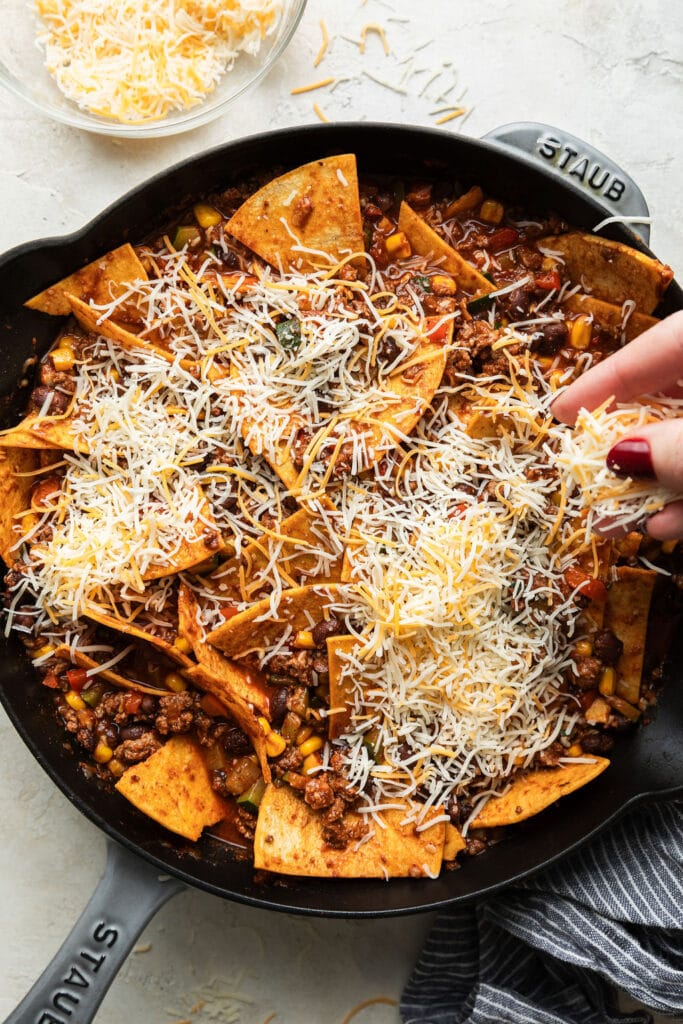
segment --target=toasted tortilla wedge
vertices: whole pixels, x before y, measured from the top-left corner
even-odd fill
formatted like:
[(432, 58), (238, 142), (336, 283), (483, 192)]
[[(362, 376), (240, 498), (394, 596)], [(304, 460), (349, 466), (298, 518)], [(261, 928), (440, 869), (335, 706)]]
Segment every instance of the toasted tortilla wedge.
[(348, 660), (346, 656), (351, 655), (360, 643), (356, 637), (344, 635), (328, 638), (326, 642), (328, 654), (329, 674), (329, 695), (330, 709), (328, 721), (328, 735), (331, 740), (337, 738), (345, 732), (351, 724), (352, 710), (354, 703), (354, 690), (349, 681), (343, 674), (343, 669)]
[(470, 296), (478, 296), (489, 293), (496, 287), (443, 239), (405, 202), (401, 202), (398, 229), (404, 233), (410, 243), (413, 252), (433, 261), (440, 270), (452, 275), (460, 289)]
[(617, 678), (616, 691), (617, 695), (633, 704), (637, 704), (640, 692), (650, 604), (657, 574), (651, 570), (621, 566), (616, 569), (617, 578), (609, 589), (605, 610), (605, 628), (613, 632), (623, 644), (623, 652), (617, 664)]
[[(232, 698), (237, 698), (258, 709), (266, 717), (270, 718), (270, 702), (265, 688), (254, 675), (226, 658), (217, 650), (203, 639), (203, 633), (198, 621), (199, 605), (195, 594), (189, 586), (183, 582), (179, 586), (178, 603), (179, 633), (189, 642), (199, 663), (216, 681), (217, 685), (223, 688), (226, 694)], [(221, 694), (215, 693), (222, 699)]]
[[(156, 688), (122, 676), (110, 669), (104, 669), (92, 674), (98, 679), (104, 679), (120, 688), (157, 696), (167, 695), (170, 691), (164, 689)], [(87, 654), (77, 649), (73, 650), (67, 645), (59, 645), (53, 653), (56, 658), (74, 663), (80, 668), (89, 669), (96, 669), (100, 663)], [(101, 661), (107, 660), (105, 655)]]
[(73, 410), (63, 416), (40, 416), (36, 414), (30, 414), (14, 427), (0, 434), (0, 448), (42, 449), (72, 451), (87, 454), (89, 449), (84, 439), (78, 438), (73, 428)]
[(207, 641), (232, 657), (242, 657), (249, 653), (271, 646), (281, 638), (285, 630), (289, 629), (292, 635), (301, 630), (309, 629), (311, 625), (323, 619), (326, 606), (334, 600), (338, 588), (336, 584), (322, 585), (317, 584), (288, 589), (282, 592), (277, 608), (277, 617), (272, 617), (270, 598), (266, 598), (256, 603), (246, 610), (234, 616), (209, 634)]
[(466, 848), (466, 841), (458, 829), (449, 822), (445, 822), (445, 838), (443, 854), (444, 861), (453, 861), (461, 851)]
[(624, 316), (621, 307), (594, 297), (577, 293), (564, 301), (562, 307), (565, 311), (592, 316), (594, 323), (616, 333), (623, 332), (624, 341), (629, 342), (659, 322), (657, 318), (636, 311), (632, 312), (624, 325)]
[[(336, 582), (340, 579), (343, 555), (335, 535), (322, 511), (316, 512), (310, 507), (303, 507), (244, 548), (239, 557), (231, 558), (212, 573), (210, 579), (213, 584), (234, 594), (241, 601), (253, 600), (255, 595), (273, 589), (269, 576), (279, 575), (285, 587), (316, 583)], [(326, 499), (325, 505), (332, 504)]]
[(597, 298), (620, 306), (627, 300), (633, 300), (637, 311), (648, 314), (653, 312), (673, 278), (673, 272), (670, 267), (622, 243), (579, 232), (571, 232), (566, 234), (546, 237), (538, 241), (542, 247), (560, 255), (573, 283), (583, 285)]
[(216, 823), (227, 815), (227, 804), (213, 791), (203, 752), (197, 743), (185, 736), (174, 736), (146, 760), (127, 769), (116, 784), (116, 789), (140, 811), (169, 830), (195, 842), (205, 828)]
[[(374, 828), (374, 835), (357, 848), (353, 842), (344, 850), (333, 849), (325, 844), (320, 817), (288, 786), (269, 785), (266, 789), (260, 805), (254, 844), (254, 863), (256, 868), (298, 876), (341, 878), (375, 878), (436, 876), (440, 870), (443, 854), (445, 827), (443, 820), (417, 833), (413, 824), (400, 825), (407, 812), (401, 810), (388, 810), (381, 815), (386, 826), (382, 828), (368, 820), (368, 828)], [(348, 815), (351, 820), (358, 821), (359, 815)]]
[(87, 332), (99, 335), (111, 341), (118, 347), (126, 351), (145, 350), (154, 352), (167, 361), (172, 363), (177, 359), (176, 354), (164, 347), (156, 344), (127, 329), (120, 324), (109, 318), (100, 320), (101, 312), (74, 295), (67, 293), (66, 298), (69, 304), (69, 311), (73, 313), (81, 327)]
[[(335, 263), (352, 253), (363, 253), (364, 246), (355, 155), (345, 154), (308, 163), (272, 180), (243, 203), (226, 225), (227, 231), (268, 263), (276, 267), (310, 269)], [(298, 245), (312, 253), (298, 250)]]
[(470, 825), (474, 828), (506, 826), (522, 821), (539, 813), (562, 797), (584, 786), (604, 771), (611, 764), (607, 758), (596, 757), (591, 763), (571, 763), (555, 768), (533, 770), (517, 778), (506, 793), (498, 798), (492, 797)]
[(193, 660), (183, 651), (173, 644), (149, 631), (141, 628), (134, 623), (126, 621), (114, 615), (107, 614), (91, 604), (85, 604), (82, 611), (85, 617), (106, 627), (130, 637), (144, 641), (163, 653), (170, 659), (183, 668), (189, 668), (194, 664)]
[(12, 550), (21, 537), (21, 523), (20, 514), (29, 508), (31, 490), (36, 480), (35, 476), (21, 475), (31, 473), (39, 467), (39, 458), (37, 452), (26, 448), (1, 448), (0, 453), (0, 556), (8, 567), (18, 558), (18, 550)]
[(101, 305), (106, 305), (126, 292), (130, 284), (138, 280), (147, 280), (147, 275), (144, 268), (131, 245), (124, 244), (58, 282), (32, 298), (25, 303), (26, 307), (56, 316), (67, 316), (72, 311), (68, 296), (72, 296)]

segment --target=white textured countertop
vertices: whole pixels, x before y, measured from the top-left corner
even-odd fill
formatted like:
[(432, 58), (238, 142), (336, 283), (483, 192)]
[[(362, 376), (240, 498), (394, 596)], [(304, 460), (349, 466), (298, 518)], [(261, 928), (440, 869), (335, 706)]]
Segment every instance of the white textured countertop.
[[(31, 238), (75, 230), (122, 192), (179, 159), (243, 134), (316, 120), (314, 100), (330, 120), (379, 120), (430, 125), (433, 110), (458, 100), (471, 112), (443, 128), (476, 136), (508, 121), (529, 120), (554, 124), (595, 144), (632, 174), (648, 198), (653, 218), (652, 248), (680, 273), (683, 264), (683, 204), (678, 163), (683, 156), (683, 15), (671, 0), (626, 4), (610, 14), (605, 5), (574, 0), (492, 0), (488, 2), (437, 0), (416, 5), (408, 0), (310, 0), (306, 15), (280, 66), (234, 110), (212, 124), (184, 136), (149, 142), (111, 141), (48, 122), (8, 94), (0, 95), (0, 251)], [(340, 922), (288, 917), (231, 905), (199, 892), (186, 892), (166, 905), (147, 929), (139, 946), (110, 991), (97, 1018), (101, 1024), (169, 1024), (173, 1021), (261, 1024), (274, 1012), (273, 1024), (337, 1024), (358, 1001), (378, 996), (397, 998), (432, 918), (425, 916), (384, 921)], [(11, 1010), (56, 949), (93, 888), (104, 863), (104, 839), (49, 782), (1, 714), (0, 822), (0, 1017)], [(369, 20), (384, 23), (392, 53), (385, 58), (379, 37), (369, 34), (365, 56), (352, 41)], [(377, 1004), (357, 1017), (366, 1024), (397, 1024), (398, 1010)], [(349, 78), (334, 88), (292, 97), (290, 89), (330, 75)], [(312, 61), (320, 45), (319, 19), (324, 16), (333, 43), (317, 70)], [(380, 78), (406, 92), (392, 90), (369, 77)]]

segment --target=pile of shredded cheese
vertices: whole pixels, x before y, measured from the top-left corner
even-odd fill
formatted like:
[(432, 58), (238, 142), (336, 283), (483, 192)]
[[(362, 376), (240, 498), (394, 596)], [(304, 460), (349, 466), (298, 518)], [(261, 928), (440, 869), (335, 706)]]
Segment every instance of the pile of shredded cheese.
[[(501, 331), (495, 347), (506, 356), (507, 370), (494, 376), (461, 375), (455, 386), (443, 386), (416, 431), (366, 475), (332, 478), (318, 449), (298, 499), (313, 502), (325, 490), (337, 509), (324, 512), (330, 533), (307, 541), (321, 568), (348, 545), (352, 571), (330, 606), (350, 622), (359, 644), (343, 669), (355, 695), (354, 721), (341, 742), (351, 780), (359, 785), (373, 779), (367, 814), (417, 794), (424, 813), (467, 791), (476, 808), (514, 772), (558, 739), (568, 746), (578, 709), (560, 690), (580, 623), (580, 608), (564, 584), (564, 570), (591, 547), (591, 523), (605, 512), (637, 521), (672, 497), (652, 484), (618, 481), (605, 470), (604, 459), (615, 437), (647, 420), (677, 414), (681, 403), (660, 400), (582, 415), (575, 431), (554, 422), (548, 410), (555, 393), (529, 358), (530, 337), (511, 324)], [(75, 428), (89, 444), (89, 455), (68, 455), (63, 497), (56, 515), (46, 513), (36, 530), (52, 525), (24, 554), (27, 572), (13, 606), (29, 592), (57, 635), (67, 622), (75, 644), (84, 600), (113, 603), (132, 619), (144, 607), (161, 624), (172, 621), (170, 581), (143, 583), (145, 569), (172, 554), (204, 524), (215, 524), (238, 556), (245, 543), (262, 535), (262, 521), (282, 521), (287, 493), (262, 457), (249, 453), (244, 438), (256, 423), (261, 451), (271, 455), (304, 425), (333, 437), (333, 430), (383, 402), (382, 375), (411, 359), (423, 314), (417, 295), (399, 300), (373, 265), (366, 281), (347, 282), (331, 270), (275, 276), (266, 270), (250, 284), (244, 274), (224, 288), (211, 272), (213, 256), (193, 272), (184, 253), (167, 246), (152, 255), (156, 272), (99, 312), (114, 317), (119, 304), (134, 299), (153, 341), (165, 340), (176, 360), (171, 364), (150, 350), (122, 353), (103, 339), (79, 368)], [(190, 582), (205, 598), (202, 621), (207, 632), (223, 622), (223, 604), (234, 600), (189, 575)], [(276, 543), (259, 578), (270, 586), (273, 616), (283, 587), (281, 548)], [(300, 343), (287, 349), (278, 337), (277, 325), (291, 316), (301, 321)], [(389, 338), (397, 355), (388, 368), (377, 361), (378, 342)], [(383, 750), (383, 764), (368, 751), (367, 736)], [(354, 437), (358, 465), (365, 455), (362, 438)], [(201, 364), (198, 372), (180, 364), (189, 357)]]
[(276, 29), (283, 10), (283, 0), (229, 0), (225, 4), (209, 0), (34, 0), (43, 24), (37, 40), (45, 53), (45, 65), (66, 97), (95, 114), (130, 124), (158, 121), (174, 111), (186, 110), (203, 101), (232, 66), (241, 52), (256, 57), (265, 37)]

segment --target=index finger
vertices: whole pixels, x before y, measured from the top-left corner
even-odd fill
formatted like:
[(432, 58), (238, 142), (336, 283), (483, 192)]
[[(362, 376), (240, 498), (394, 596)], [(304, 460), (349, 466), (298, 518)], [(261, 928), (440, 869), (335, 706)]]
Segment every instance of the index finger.
[(679, 311), (649, 329), (622, 349), (596, 365), (574, 382), (554, 400), (551, 410), (556, 419), (573, 425), (581, 407), (591, 411), (612, 396), (618, 402), (625, 402), (639, 395), (662, 392), (672, 388), (683, 375), (683, 311)]

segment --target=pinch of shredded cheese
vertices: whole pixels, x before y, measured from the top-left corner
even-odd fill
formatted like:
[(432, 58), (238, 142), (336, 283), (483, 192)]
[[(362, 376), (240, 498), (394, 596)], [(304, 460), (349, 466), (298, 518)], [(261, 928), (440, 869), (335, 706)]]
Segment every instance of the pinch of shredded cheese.
[(94, 114), (131, 124), (154, 122), (174, 111), (190, 109), (210, 94), (241, 53), (256, 56), (266, 36), (275, 30), (283, 12), (283, 0), (229, 0), (225, 4), (212, 0), (35, 0), (35, 8), (43, 22), (37, 39), (45, 54), (45, 65), (66, 97)]

